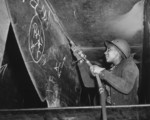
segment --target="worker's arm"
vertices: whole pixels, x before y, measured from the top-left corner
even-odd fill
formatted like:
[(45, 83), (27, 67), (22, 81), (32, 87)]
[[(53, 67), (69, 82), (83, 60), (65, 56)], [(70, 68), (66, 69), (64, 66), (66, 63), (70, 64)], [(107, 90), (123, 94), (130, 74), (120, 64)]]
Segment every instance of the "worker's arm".
[(113, 87), (119, 91), (125, 94), (128, 94), (132, 89), (139, 74), (138, 72), (139, 72), (137, 67), (134, 65), (127, 65), (122, 72), (122, 77), (119, 77), (106, 70), (103, 70), (100, 75), (100, 77), (104, 79), (106, 81)]

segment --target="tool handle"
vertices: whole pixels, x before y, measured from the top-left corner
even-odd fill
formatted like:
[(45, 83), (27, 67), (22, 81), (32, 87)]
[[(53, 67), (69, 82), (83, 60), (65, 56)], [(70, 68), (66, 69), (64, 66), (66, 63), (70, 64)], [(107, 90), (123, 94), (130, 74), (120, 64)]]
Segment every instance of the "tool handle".
[[(100, 79), (99, 74), (96, 74), (97, 84), (98, 82), (99, 91), (101, 100), (100, 103), (101, 101), (102, 110), (102, 114), (103, 120), (107, 120), (106, 106), (106, 100), (103, 86)], [(83, 54), (79, 56), (87, 63), (90, 68), (92, 65), (90, 61), (86, 59), (86, 55)]]
[(106, 99), (103, 86), (102, 85), (100, 78), (98, 74), (96, 74), (96, 78), (98, 83), (100, 96), (101, 99), (100, 103), (101, 101), (102, 110), (102, 114), (103, 120), (107, 120), (106, 106)]

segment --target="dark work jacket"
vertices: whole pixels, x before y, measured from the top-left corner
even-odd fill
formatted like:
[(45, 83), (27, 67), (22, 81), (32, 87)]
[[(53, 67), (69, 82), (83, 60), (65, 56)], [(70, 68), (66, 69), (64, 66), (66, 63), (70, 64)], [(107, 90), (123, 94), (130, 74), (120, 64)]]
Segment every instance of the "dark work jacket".
[(138, 102), (138, 98), (137, 94), (139, 81), (139, 71), (132, 57), (129, 58), (124, 60), (111, 71), (111, 72), (107, 70), (103, 70), (101, 76), (100, 74), (100, 78), (104, 80), (110, 87), (110, 93), (111, 101), (113, 105), (126, 105), (137, 104)]

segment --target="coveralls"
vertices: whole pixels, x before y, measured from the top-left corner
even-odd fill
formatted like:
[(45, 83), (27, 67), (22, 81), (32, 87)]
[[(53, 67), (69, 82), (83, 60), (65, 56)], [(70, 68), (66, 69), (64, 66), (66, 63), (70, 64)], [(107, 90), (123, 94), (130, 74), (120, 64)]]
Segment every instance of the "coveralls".
[[(139, 70), (134, 61), (132, 57), (129, 57), (129, 58), (122, 60), (118, 65), (113, 68), (115, 69), (109, 70), (103, 70), (100, 75), (100, 78), (104, 81), (106, 82), (106, 89), (109, 88), (108, 91), (108, 95), (106, 99), (110, 104), (113, 105), (126, 105), (137, 104), (138, 102), (138, 97), (137, 95), (139, 79)], [(110, 97), (111, 99), (112, 100), (108, 100), (107, 98)]]

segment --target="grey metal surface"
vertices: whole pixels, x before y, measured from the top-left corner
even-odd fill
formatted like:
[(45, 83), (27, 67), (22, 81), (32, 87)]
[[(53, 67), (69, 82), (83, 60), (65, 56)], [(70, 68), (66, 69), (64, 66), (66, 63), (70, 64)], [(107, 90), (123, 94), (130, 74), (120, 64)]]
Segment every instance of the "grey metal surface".
[[(43, 101), (47, 101), (49, 107), (68, 106), (74, 106), (79, 103), (80, 91), (79, 92), (80, 87), (79, 81), (76, 69), (72, 65), (73, 58), (68, 44), (63, 32), (64, 32), (59, 23), (60, 23), (52, 7), (44, 0), (41, 1), (37, 0), (32, 0), (24, 1), (16, 0), (12, 1), (8, 0), (6, 2), (9, 13), (11, 20), (12, 25), (20, 52), (32, 82), (42, 102)], [(10, 45), (11, 38), (7, 41)], [(2, 64), (10, 64), (6, 62)]]

